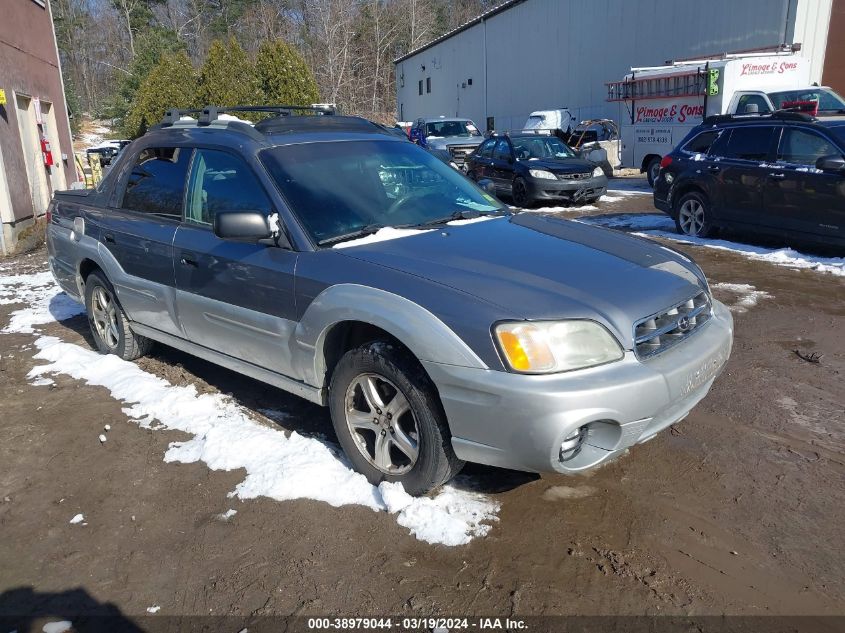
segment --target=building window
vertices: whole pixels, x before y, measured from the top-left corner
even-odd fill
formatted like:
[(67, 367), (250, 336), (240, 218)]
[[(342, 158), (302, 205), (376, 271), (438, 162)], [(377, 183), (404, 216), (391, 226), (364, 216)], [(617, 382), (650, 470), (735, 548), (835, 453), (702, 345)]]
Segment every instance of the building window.
[(491, 132), (495, 130), (495, 128), (494, 117), (487, 117), (486, 122), (486, 128), (488, 132)]
[(431, 91), (431, 78), (429, 77), (427, 78), (426, 79), (426, 93), (430, 93)]
[(419, 95), (423, 95), (423, 81), (421, 80), (419, 80), (418, 85), (418, 91)]

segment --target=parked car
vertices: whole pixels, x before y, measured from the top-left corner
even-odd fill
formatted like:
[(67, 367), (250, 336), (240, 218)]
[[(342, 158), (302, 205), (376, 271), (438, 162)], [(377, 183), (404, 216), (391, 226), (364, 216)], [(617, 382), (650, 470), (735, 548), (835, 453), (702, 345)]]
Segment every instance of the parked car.
[(523, 129), (552, 130), (560, 130), (567, 135), (571, 134), (577, 125), (577, 120), (567, 108), (562, 108), (558, 109), (534, 111), (529, 115)]
[(654, 204), (675, 219), (677, 230), (683, 234), (698, 237), (708, 237), (720, 226), (769, 234), (795, 242), (814, 242), (845, 247), (845, 117), (814, 118), (801, 113), (776, 113), (753, 117), (718, 116), (708, 119), (694, 130), (662, 161), (654, 192)]
[(545, 131), (527, 131), (492, 136), (483, 143), (468, 157), (466, 166), (469, 177), (477, 181), (484, 179), (492, 181), (496, 192), (510, 196), (518, 207), (529, 207), (540, 201), (552, 203), (587, 203), (596, 201), (606, 193), (608, 181), (601, 167), (578, 157), (574, 151), (557, 137)]
[(174, 113), (127, 149), (98, 189), (58, 192), (50, 205), (47, 234), (50, 269), (63, 290), (86, 306), (93, 339), (101, 352), (132, 360), (148, 352), (155, 340), (329, 407), (335, 431), (350, 463), (373, 483), (398, 480), (411, 494), (421, 494), (447, 481), (468, 461), (530, 471), (577, 472), (602, 464), (683, 418), (706, 394), (732, 351), (732, 319), (727, 309), (712, 297), (703, 272), (687, 257), (662, 245), (607, 229), (530, 214), (516, 214), (429, 153), (360, 118), (337, 116), (282, 116), (251, 124), (221, 118), (209, 107), (195, 122)]
[(448, 151), (455, 163), (463, 170), (466, 156), (470, 153), (483, 141), (483, 137), (473, 122), (469, 119), (440, 117), (429, 119), (418, 119), (410, 129), (409, 138), (414, 142), (425, 148)]

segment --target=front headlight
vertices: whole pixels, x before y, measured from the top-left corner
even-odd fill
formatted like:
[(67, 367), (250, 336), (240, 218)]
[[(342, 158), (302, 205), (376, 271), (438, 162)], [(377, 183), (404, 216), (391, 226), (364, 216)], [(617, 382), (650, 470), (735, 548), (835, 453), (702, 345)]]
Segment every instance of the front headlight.
[(597, 167), (592, 171), (592, 176), (593, 178), (598, 177), (604, 175), (604, 172), (601, 167)]
[(554, 322), (505, 322), (495, 326), (494, 333), (503, 356), (512, 370), (523, 373), (553, 373), (585, 368), (620, 360), (624, 357), (623, 349), (611, 334), (600, 324), (587, 320), (567, 320)]
[(532, 169), (528, 171), (532, 177), (540, 179), (546, 179), (557, 180), (556, 176), (551, 172), (544, 170), (536, 169)]

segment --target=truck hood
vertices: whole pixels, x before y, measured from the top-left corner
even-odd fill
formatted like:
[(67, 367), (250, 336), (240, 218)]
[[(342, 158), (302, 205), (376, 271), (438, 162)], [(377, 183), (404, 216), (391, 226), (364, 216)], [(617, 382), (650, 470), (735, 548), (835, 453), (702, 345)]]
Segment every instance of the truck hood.
[(452, 145), (460, 145), (475, 146), (479, 145), (485, 140), (484, 137), (478, 136), (467, 137), (465, 136), (458, 136), (454, 137), (429, 137), (425, 140), (428, 147), (436, 149), (445, 149)]
[[(399, 239), (363, 244), (342, 249), (344, 255), (432, 281), (495, 305), (518, 318), (534, 320), (572, 318), (594, 319), (608, 327), (629, 350), (632, 344), (633, 323), (690, 298), (707, 287), (703, 274), (693, 262), (681, 254), (660, 244), (619, 232), (570, 221), (529, 214), (519, 214), (423, 232)], [(437, 306), (425, 306), (434, 313)]]

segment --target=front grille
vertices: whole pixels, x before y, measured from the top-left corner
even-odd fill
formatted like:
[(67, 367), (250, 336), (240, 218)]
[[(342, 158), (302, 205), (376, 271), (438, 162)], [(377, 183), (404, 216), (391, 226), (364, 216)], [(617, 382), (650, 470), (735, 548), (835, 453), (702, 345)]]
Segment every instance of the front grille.
[(463, 165), (466, 160), (467, 156), (473, 152), (477, 146), (475, 145), (452, 145), (447, 147), (454, 162), (460, 166)]
[(659, 313), (638, 321), (634, 327), (634, 348), (638, 359), (644, 359), (662, 353), (684, 340), (700, 329), (712, 317), (712, 308), (710, 299), (706, 292), (702, 291), (694, 297)]
[(560, 180), (572, 180), (587, 179), (591, 177), (591, 172), (587, 172), (585, 173), (575, 173), (557, 174), (557, 178)]

